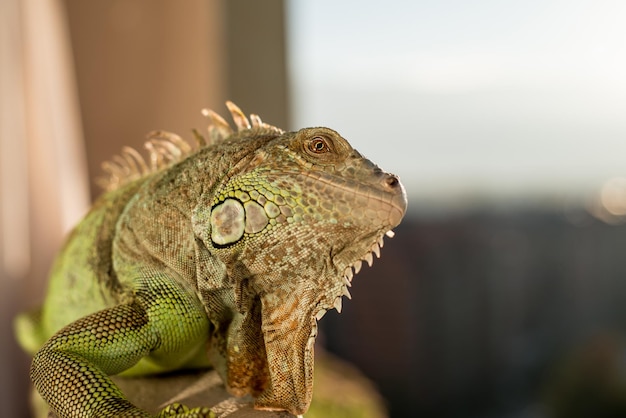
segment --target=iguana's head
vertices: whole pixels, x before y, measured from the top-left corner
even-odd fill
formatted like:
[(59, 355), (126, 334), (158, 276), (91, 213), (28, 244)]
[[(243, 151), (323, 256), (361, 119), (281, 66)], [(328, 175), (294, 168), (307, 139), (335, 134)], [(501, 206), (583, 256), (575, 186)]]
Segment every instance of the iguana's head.
[[(207, 226), (211, 244), (226, 262), (232, 254), (236, 254), (252, 275), (266, 275), (270, 267), (289, 265), (300, 269), (306, 266), (314, 267), (316, 275), (347, 278), (336, 282), (342, 286), (350, 284), (353, 268), (359, 269), (363, 260), (371, 265), (373, 253), (378, 256), (384, 234), (392, 235), (391, 229), (399, 224), (406, 210), (406, 194), (397, 176), (385, 172), (355, 150), (336, 132), (327, 128), (307, 128), (296, 132), (283, 133), (274, 137), (261, 135), (247, 139), (251, 143), (258, 142), (256, 147), (230, 171), (212, 194), (211, 208)], [(320, 298), (320, 309), (331, 309), (341, 294)], [(259, 283), (259, 290), (267, 291), (283, 282), (282, 278), (278, 283)], [(294, 277), (294, 271), (286, 271), (284, 280)], [(333, 286), (323, 286), (329, 289), (337, 288), (332, 280)], [(229, 146), (238, 147), (236, 141)]]
[[(311, 397), (313, 362), (313, 345), (317, 332), (316, 322), (331, 308), (341, 311), (342, 296), (348, 296), (353, 274), (359, 271), (363, 261), (371, 265), (374, 254), (379, 257), (384, 235), (393, 236), (391, 230), (401, 222), (407, 207), (406, 193), (397, 176), (385, 172), (350, 146), (337, 132), (327, 128), (308, 128), (293, 132), (285, 132), (266, 126), (251, 127), (244, 115), (230, 108), (240, 130), (220, 145), (223, 155), (238, 156), (211, 191), (196, 215), (194, 228), (212, 254), (216, 254), (226, 267), (228, 278), (234, 285), (238, 309), (245, 318), (229, 329), (229, 352), (232, 360), (228, 367), (227, 384), (237, 392), (258, 394), (256, 406), (268, 409), (285, 409), (297, 414), (307, 410)], [(262, 338), (263, 352), (251, 343)], [(257, 371), (250, 371), (249, 364), (257, 364)], [(262, 331), (255, 335), (254, 327)]]

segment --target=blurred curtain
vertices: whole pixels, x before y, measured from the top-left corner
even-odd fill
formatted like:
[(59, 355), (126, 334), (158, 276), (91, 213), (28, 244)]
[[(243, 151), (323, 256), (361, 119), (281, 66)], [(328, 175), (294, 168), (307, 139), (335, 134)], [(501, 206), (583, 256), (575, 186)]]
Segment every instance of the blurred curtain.
[(28, 385), (26, 375), (15, 380), (15, 369), (25, 370), (26, 356), (20, 355), (12, 335), (11, 321), (17, 310), (33, 306), (42, 297), (47, 269), (66, 232), (85, 211), (89, 201), (80, 122), (71, 54), (62, 3), (57, 0), (1, 0), (0, 5), (0, 289), (2, 326), (1, 333), (3, 343), (0, 347), (2, 367), (0, 375), (0, 402), (3, 406), (3, 416), (27, 416), (26, 405), (15, 401), (24, 399), (23, 394)]

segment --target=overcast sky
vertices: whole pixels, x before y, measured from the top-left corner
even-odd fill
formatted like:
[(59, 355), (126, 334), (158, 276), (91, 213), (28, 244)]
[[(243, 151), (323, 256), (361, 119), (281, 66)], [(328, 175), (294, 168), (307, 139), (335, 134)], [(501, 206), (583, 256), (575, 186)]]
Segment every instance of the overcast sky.
[(492, 198), (582, 195), (600, 187), (608, 178), (626, 175), (626, 1), (555, 0), (525, 1), (488, 0), (392, 1), (386, 3), (362, 0), (288, 0), (289, 43), (296, 126), (328, 125), (343, 134), (354, 146), (385, 169), (400, 174), (407, 187), (411, 202), (482, 197)]

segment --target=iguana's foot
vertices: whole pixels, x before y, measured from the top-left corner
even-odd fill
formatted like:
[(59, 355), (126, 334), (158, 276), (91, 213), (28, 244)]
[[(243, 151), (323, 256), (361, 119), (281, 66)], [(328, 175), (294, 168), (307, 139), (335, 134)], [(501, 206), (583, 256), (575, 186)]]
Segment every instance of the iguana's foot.
[(190, 409), (186, 406), (178, 403), (174, 403), (169, 405), (160, 412), (157, 416), (157, 418), (216, 418), (216, 414), (207, 407), (198, 407)]

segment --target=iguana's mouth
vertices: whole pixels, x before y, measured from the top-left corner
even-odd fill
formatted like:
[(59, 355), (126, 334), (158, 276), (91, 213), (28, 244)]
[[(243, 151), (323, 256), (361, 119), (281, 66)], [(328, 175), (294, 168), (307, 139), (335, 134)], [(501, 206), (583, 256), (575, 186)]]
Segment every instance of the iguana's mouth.
[(364, 207), (377, 214), (379, 221), (386, 223), (392, 228), (398, 225), (406, 212), (407, 206), (406, 193), (397, 176), (387, 173), (382, 172), (378, 175), (379, 181), (372, 183), (363, 183), (354, 179), (348, 179), (331, 175), (323, 172), (311, 172), (309, 173), (297, 173), (296, 176), (305, 176), (313, 179), (318, 182), (329, 186), (337, 191), (342, 192), (347, 195), (352, 195), (352, 201), (356, 197), (361, 199), (357, 206)]

